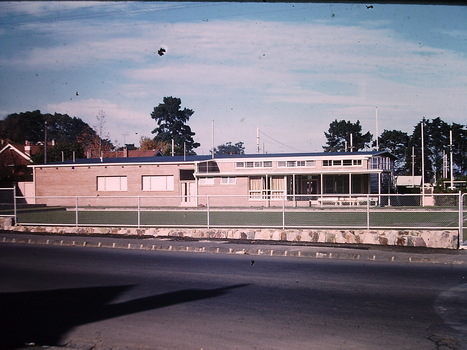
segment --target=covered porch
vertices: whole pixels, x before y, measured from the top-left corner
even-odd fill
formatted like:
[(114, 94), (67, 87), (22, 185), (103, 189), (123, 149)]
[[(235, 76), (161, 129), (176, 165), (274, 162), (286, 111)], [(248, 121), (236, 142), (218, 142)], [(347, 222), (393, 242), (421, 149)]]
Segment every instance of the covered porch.
[(266, 176), (264, 180), (270, 184), (271, 198), (283, 198), (284, 194), (288, 201), (294, 201), (296, 206), (321, 206), (325, 205), (346, 206), (378, 205), (380, 196), (384, 193), (389, 193), (392, 184), (391, 173), (375, 172), (377, 173), (348, 173), (344, 174), (340, 173), (328, 174), (324, 173), (316, 174), (293, 174), (284, 176), (282, 181), (278, 181), (278, 176), (270, 177)]

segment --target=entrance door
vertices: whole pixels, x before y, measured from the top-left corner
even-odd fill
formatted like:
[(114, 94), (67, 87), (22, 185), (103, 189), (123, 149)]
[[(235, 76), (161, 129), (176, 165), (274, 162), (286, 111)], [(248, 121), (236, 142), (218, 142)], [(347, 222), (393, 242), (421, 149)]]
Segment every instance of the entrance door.
[(189, 181), (183, 181), (185, 182), (181, 182), (181, 186), (182, 200), (181, 205), (184, 206), (195, 206), (196, 204), (196, 189), (195, 182)]

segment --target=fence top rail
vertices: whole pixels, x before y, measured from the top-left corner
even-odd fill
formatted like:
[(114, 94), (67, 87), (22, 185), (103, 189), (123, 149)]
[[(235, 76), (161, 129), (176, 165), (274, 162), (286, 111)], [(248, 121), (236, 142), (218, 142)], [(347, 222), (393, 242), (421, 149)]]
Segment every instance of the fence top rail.
[[(277, 193), (273, 193), (275, 198), (282, 197), (285, 199), (292, 197), (303, 198), (316, 197), (331, 198), (329, 199), (338, 198), (366, 198), (383, 197), (420, 197), (439, 196), (458, 197), (460, 193), (447, 193), (419, 194), (341, 194), (284, 194), (279, 197)], [(16, 198), (42, 198), (46, 199), (55, 198), (93, 198), (97, 199), (102, 198), (173, 198), (186, 197), (186, 195), (137, 195), (139, 196), (131, 195), (81, 195), (77, 196), (73, 195), (64, 195), (54, 196), (48, 195), (50, 196), (16, 196)], [(225, 195), (210, 194), (208, 195), (191, 195), (188, 197), (199, 197), (197, 198), (215, 197), (219, 198), (226, 197), (251, 197), (251, 194), (239, 194)], [(14, 188), (0, 188), (0, 190), (14, 190)], [(465, 192), (463, 196), (467, 195)]]

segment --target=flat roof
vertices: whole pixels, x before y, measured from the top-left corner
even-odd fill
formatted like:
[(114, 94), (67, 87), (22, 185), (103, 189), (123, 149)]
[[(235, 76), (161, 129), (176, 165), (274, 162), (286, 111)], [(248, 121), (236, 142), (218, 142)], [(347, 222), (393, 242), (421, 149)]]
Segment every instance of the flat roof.
[(396, 186), (400, 186), (413, 187), (415, 186), (420, 187), (422, 182), (422, 176), (416, 175), (418, 176), (397, 176), (396, 179)]
[(211, 155), (166, 156), (136, 157), (102, 158), (83, 158), (61, 162), (31, 165), (32, 167), (81, 165), (115, 164), (144, 163), (192, 163), (213, 160), (232, 159), (236, 159), (240, 160), (245, 159), (257, 159), (280, 158), (289, 158), (310, 157), (308, 158), (347, 156), (345, 157), (358, 156), (365, 156), (370, 157), (374, 156), (385, 155), (395, 159), (396, 157), (387, 151), (366, 151), (364, 152), (326, 152), (304, 153), (286, 153), (264, 154), (244, 154), (222, 155), (215, 155), (214, 159)]

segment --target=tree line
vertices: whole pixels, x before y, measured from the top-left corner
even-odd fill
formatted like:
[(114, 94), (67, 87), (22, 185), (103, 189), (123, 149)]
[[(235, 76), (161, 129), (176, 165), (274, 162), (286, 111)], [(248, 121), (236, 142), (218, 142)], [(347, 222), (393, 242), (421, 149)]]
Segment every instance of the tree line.
[[(328, 131), (324, 133), (327, 141), (323, 148), (324, 152), (348, 152), (366, 150), (387, 150), (396, 156), (395, 173), (399, 175), (421, 174), (422, 134), (423, 127), (425, 171), (426, 178), (441, 178), (448, 158), (452, 151), (455, 175), (460, 176), (467, 174), (467, 129), (465, 125), (455, 123), (449, 124), (438, 118), (422, 120), (415, 125), (411, 134), (397, 130), (384, 130), (376, 140), (370, 132), (363, 133), (360, 121), (335, 120), (330, 123)], [(98, 157), (104, 152), (112, 151), (116, 148), (104, 133), (105, 112), (101, 111), (96, 117), (99, 125), (92, 127), (79, 118), (57, 113), (53, 114), (43, 114), (38, 110), (35, 111), (9, 114), (4, 120), (0, 120), (0, 138), (16, 144), (28, 141), (34, 144), (43, 143), (47, 134), (47, 140), (55, 140), (56, 145), (48, 151), (47, 158), (51, 163), (61, 161), (63, 156), (67, 159), (71, 159), (73, 153), (76, 158), (89, 157)], [(142, 136), (140, 140), (140, 149), (158, 151), (165, 155), (196, 154), (195, 149), (201, 145), (193, 139), (195, 135), (188, 123), (194, 113), (193, 109), (181, 108), (181, 98), (171, 97), (164, 97), (163, 102), (157, 105), (150, 114), (157, 126), (152, 131), (153, 137)], [(212, 149), (215, 154), (244, 154), (244, 142), (228, 142)], [(43, 153), (39, 152), (32, 161), (39, 164), (44, 160)], [(452, 145), (449, 139), (452, 131)]]
[[(10, 114), (4, 120), (0, 120), (0, 138), (5, 142), (16, 144), (24, 144), (28, 142), (32, 145), (42, 145), (51, 143), (53, 140), (54, 146), (47, 148), (47, 158), (48, 162), (60, 162), (64, 156), (67, 159), (72, 159), (72, 157), (81, 158), (88, 156), (93, 157), (98, 157), (101, 152), (112, 150), (114, 147), (111, 141), (107, 138), (102, 137), (90, 126), (81, 119), (76, 117), (70, 117), (69, 115), (56, 113), (52, 114), (48, 113), (44, 114), (39, 110)], [(39, 151), (32, 155), (32, 159), (35, 164), (40, 164), (45, 161), (44, 154), (45, 149), (43, 146)], [(99, 111), (98, 120), (102, 113)]]
[[(462, 176), (467, 175), (467, 129), (465, 125), (455, 123), (449, 124), (439, 117), (432, 119), (422, 119), (414, 126), (411, 134), (397, 130), (384, 130), (376, 140), (370, 132), (363, 133), (362, 128), (359, 121), (355, 122), (334, 119), (325, 135), (327, 141), (323, 149), (327, 152), (340, 152), (366, 150), (387, 150), (397, 157), (394, 170), (396, 175), (417, 175), (421, 174), (422, 161), (422, 152), (424, 156), (425, 175), (427, 179), (438, 179), (443, 177), (443, 172), (452, 151), (454, 172), (455, 176)], [(423, 135), (423, 153), (422, 151), (422, 134)]]

